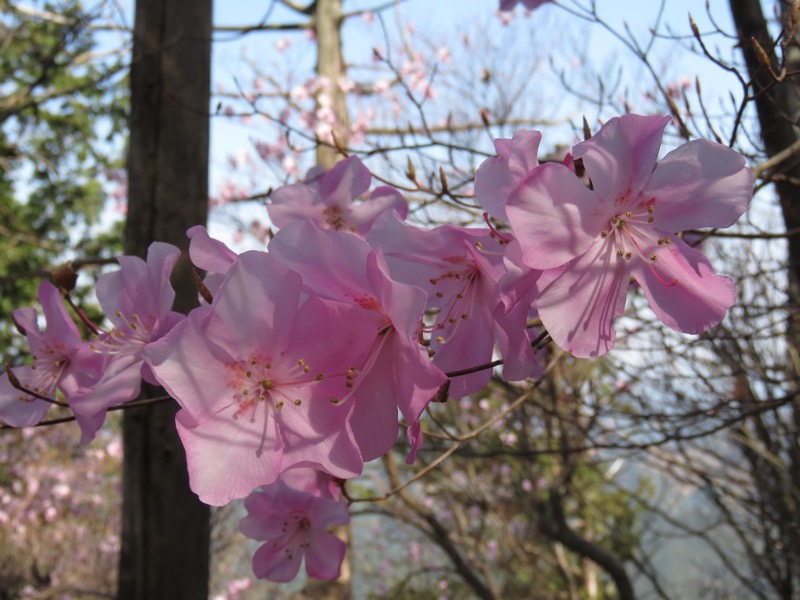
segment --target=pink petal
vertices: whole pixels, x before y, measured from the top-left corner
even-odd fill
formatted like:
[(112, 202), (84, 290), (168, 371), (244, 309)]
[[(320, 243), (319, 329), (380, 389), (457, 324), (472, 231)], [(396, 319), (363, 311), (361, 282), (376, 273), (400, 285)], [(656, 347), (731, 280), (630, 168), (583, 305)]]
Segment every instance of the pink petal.
[(226, 273), (229, 268), (235, 261), (238, 255), (220, 241), (211, 237), (205, 227), (199, 225), (191, 228), (186, 232), (191, 241), (189, 251), (192, 263), (199, 268), (212, 273)]
[(308, 532), (308, 546), (305, 552), (306, 569), (309, 576), (321, 580), (336, 580), (340, 574), (340, 570), (346, 551), (346, 544), (338, 538), (322, 529), (313, 529)]
[(81, 390), (71, 396), (69, 402), (82, 432), (81, 444), (87, 444), (93, 440), (97, 432), (103, 423), (107, 409), (124, 403), (134, 399), (139, 395), (141, 383), (142, 360), (136, 356), (126, 355), (121, 355), (112, 359), (106, 366), (99, 381), (88, 389)]
[(269, 252), (287, 267), (300, 273), (307, 288), (324, 297), (339, 300), (349, 299), (345, 292), (349, 290), (364, 290), (370, 287), (365, 271), (366, 258), (371, 249), (365, 241), (351, 234), (321, 229), (313, 223), (304, 220), (281, 229), (269, 243)]
[(560, 266), (581, 255), (600, 237), (601, 232), (607, 227), (609, 216), (600, 210), (605, 207), (595, 194), (584, 186), (570, 170), (560, 164), (548, 163), (538, 168), (516, 188), (509, 201), (507, 212), (512, 229), (522, 248), (522, 261), (531, 268), (543, 270)]
[(512, 144), (512, 151), (509, 156), (508, 167), (510, 173), (517, 184), (539, 166), (538, 155), (538, 151), (542, 136), (541, 131), (531, 130), (519, 130), (513, 133)]
[(258, 578), (267, 579), (274, 582), (285, 583), (292, 581), (298, 574), (303, 557), (303, 553), (295, 546), (289, 554), (285, 552), (283, 547), (273, 548), (272, 543), (268, 542), (260, 547), (253, 555), (253, 573)]
[(231, 363), (235, 360), (219, 349), (212, 352), (203, 325), (203, 318), (210, 310), (206, 308), (193, 311), (184, 324), (177, 327), (162, 339), (149, 345), (144, 352), (144, 356), (159, 382), (197, 422), (205, 422), (220, 410), (233, 402), (232, 391), (228, 386), (230, 374), (225, 363), (226, 356)]
[(268, 215), (275, 227), (282, 228), (296, 221), (310, 218), (315, 220), (322, 219), (322, 214), (325, 207), (321, 202), (316, 190), (305, 184), (284, 185), (273, 191), (270, 197), (270, 202), (267, 206)]
[(280, 470), (283, 453), (272, 416), (259, 409), (254, 422), (247, 417), (233, 418), (235, 406), (221, 411), (204, 423), (198, 425), (186, 411), (180, 410), (176, 418), (176, 426), (186, 452), (191, 489), (197, 494), (202, 502), (215, 506), (222, 506), (234, 499), (245, 497), (258, 486), (270, 484), (277, 480)]
[(368, 170), (357, 156), (351, 156), (339, 162), (320, 179), (319, 186), (319, 192), (324, 202), (328, 206), (336, 205), (343, 209), (349, 207), (355, 199), (368, 190), (372, 176)]
[(405, 218), (408, 214), (408, 203), (400, 192), (387, 186), (382, 186), (375, 189), (367, 200), (353, 206), (347, 218), (347, 223), (362, 235), (367, 233), (378, 216), (385, 212), (397, 211), (400, 218)]
[(351, 406), (336, 406), (330, 403), (328, 398), (318, 398), (314, 397), (304, 401), (298, 406), (288, 402), (276, 413), (275, 417), (284, 447), (283, 469), (298, 467), (311, 467), (322, 470), (335, 477), (343, 479), (351, 479), (361, 474), (364, 462), (351, 429), (347, 421)]
[(736, 302), (736, 291), (734, 283), (730, 278), (716, 274), (705, 256), (690, 247), (678, 238), (674, 238), (669, 248), (661, 248), (657, 253), (657, 261), (647, 264), (642, 261), (633, 269), (633, 275), (642, 288), (652, 308), (661, 321), (671, 328), (684, 333), (699, 334), (717, 325), (724, 317), (727, 311)]
[(252, 349), (263, 348), (267, 339), (271, 347), (284, 348), (288, 345), (290, 331), (295, 319), (302, 283), (300, 276), (281, 265), (274, 257), (260, 251), (252, 251), (241, 254), (229, 271), (213, 302), (213, 310), (207, 326), (207, 335), (232, 355), (238, 357), (249, 355)]
[(39, 299), (47, 324), (44, 336), (48, 342), (62, 344), (68, 348), (78, 346), (81, 342), (81, 337), (75, 324), (67, 312), (60, 292), (55, 286), (48, 282), (41, 282), (39, 289)]
[(670, 232), (678, 232), (688, 229), (706, 227), (728, 227), (735, 223), (748, 208), (753, 192), (753, 177), (740, 154), (722, 145), (705, 140), (695, 140), (682, 145), (665, 156), (655, 169), (645, 191), (646, 196), (655, 198), (655, 226)]
[[(7, 424), (13, 427), (28, 427), (39, 423), (51, 404), (42, 400), (29, 396), (24, 401), (19, 398), (27, 395), (10, 384), (7, 373), (3, 372), (0, 376), (0, 418)], [(33, 372), (31, 366), (21, 366), (13, 369), (14, 374), (25, 387), (26, 382), (32, 378)]]
[(507, 222), (506, 204), (516, 185), (538, 165), (538, 149), (541, 138), (541, 132), (529, 130), (519, 130), (514, 133), (512, 140), (495, 139), (497, 157), (485, 160), (475, 172), (475, 192), (477, 200), (488, 213), (497, 219)]
[(592, 181), (593, 189), (603, 198), (611, 202), (622, 196), (640, 191), (649, 179), (657, 160), (664, 130), (672, 117), (645, 116), (629, 114), (611, 119), (590, 139), (576, 145), (573, 150), (574, 157), (582, 159), (585, 167)]
[(612, 319), (623, 312), (628, 284), (628, 263), (618, 258), (612, 245), (601, 241), (590, 248), (584, 256), (569, 264), (561, 271), (550, 271), (543, 273), (537, 283), (538, 295), (537, 308), (544, 325), (558, 346), (581, 358), (595, 357), (605, 354), (614, 346), (616, 334), (612, 326)]

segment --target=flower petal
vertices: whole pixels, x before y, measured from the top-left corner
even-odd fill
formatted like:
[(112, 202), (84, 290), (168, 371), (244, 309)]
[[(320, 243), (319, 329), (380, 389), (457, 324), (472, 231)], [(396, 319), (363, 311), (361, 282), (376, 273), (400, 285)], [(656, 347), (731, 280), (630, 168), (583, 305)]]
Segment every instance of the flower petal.
[(573, 150), (574, 157), (582, 159), (587, 172), (591, 178), (594, 190), (603, 198), (613, 202), (617, 198), (641, 191), (650, 177), (657, 160), (664, 130), (672, 118), (665, 116), (645, 116), (629, 114), (611, 119), (590, 139), (576, 145)]
[(342, 540), (322, 529), (313, 529), (308, 532), (308, 546), (305, 551), (306, 570), (309, 576), (321, 580), (333, 580), (339, 578), (340, 570), (346, 551), (346, 545)]
[(280, 470), (283, 452), (270, 409), (258, 411), (255, 420), (245, 417), (234, 419), (235, 407), (230, 407), (219, 412), (206, 422), (199, 424), (185, 411), (181, 410), (176, 417), (176, 426), (186, 452), (191, 489), (197, 494), (202, 502), (216, 506), (221, 506), (237, 498), (245, 497), (258, 486), (270, 484), (277, 480)]
[(512, 229), (522, 248), (522, 259), (529, 267), (542, 270), (558, 267), (583, 254), (608, 225), (610, 217), (597, 196), (583, 185), (571, 171), (561, 164), (549, 163), (538, 168), (516, 188), (509, 201), (507, 211)]
[(705, 256), (689, 246), (679, 238), (675, 238), (668, 248), (663, 248), (657, 252), (657, 261), (648, 264), (641, 262), (634, 267), (633, 275), (642, 288), (652, 308), (661, 321), (669, 327), (683, 333), (699, 334), (718, 324), (736, 300), (736, 291), (734, 283), (730, 278), (716, 274)]
[(671, 232), (703, 227), (728, 227), (735, 223), (748, 207), (753, 194), (753, 176), (741, 155), (725, 146), (705, 140), (695, 140), (682, 145), (665, 156), (659, 163), (652, 175), (645, 192), (646, 196), (655, 198), (655, 224), (661, 229)]
[(628, 262), (617, 257), (611, 244), (598, 242), (578, 260), (569, 264), (561, 271), (546, 271), (536, 283), (539, 294), (536, 305), (543, 323), (558, 346), (581, 358), (595, 357), (605, 354), (614, 346), (616, 335), (611, 321), (624, 310), (628, 280)]

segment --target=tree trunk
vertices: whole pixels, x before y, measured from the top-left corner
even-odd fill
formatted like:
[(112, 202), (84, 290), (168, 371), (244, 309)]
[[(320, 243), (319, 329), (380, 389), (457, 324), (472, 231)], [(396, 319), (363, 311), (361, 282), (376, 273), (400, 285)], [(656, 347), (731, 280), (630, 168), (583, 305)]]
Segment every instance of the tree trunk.
[[(125, 237), (125, 253), (143, 257), (154, 239), (175, 244), (185, 250), (172, 278), (177, 294), (175, 310), (186, 312), (197, 302), (187, 255), (186, 229), (207, 220), (210, 69), (212, 0), (139, 0), (136, 4), (131, 89), (130, 142), (128, 160), (129, 198)], [(185, 455), (174, 425), (175, 403), (169, 403), (124, 412), (123, 526), (118, 599), (206, 600), (208, 596), (210, 512), (189, 489)], [(144, 396), (158, 394), (159, 390), (143, 389)]]
[[(762, 572), (780, 598), (795, 598), (800, 588), (800, 518), (797, 511), (800, 506), (800, 448), (796, 441), (796, 433), (800, 428), (800, 398), (796, 382), (793, 390), (795, 396), (788, 410), (792, 433), (781, 439), (781, 432), (764, 423), (760, 415), (755, 415), (748, 422), (763, 448), (787, 458), (785, 464), (765, 459), (763, 453), (743, 444), (742, 451), (749, 462), (756, 485), (768, 539), (764, 539)], [(728, 0), (750, 78), (762, 138), (767, 156), (771, 158), (800, 140), (800, 77), (797, 72), (800, 67), (800, 25), (791, 28), (791, 1), (782, 0), (781, 5), (784, 22), (783, 51), (784, 65), (780, 61), (759, 0)], [(795, 232), (787, 237), (787, 321), (786, 340), (788, 349), (786, 361), (787, 378), (795, 383), (798, 379), (797, 358), (800, 347), (800, 237), (796, 233), (800, 228), (800, 153), (794, 153), (776, 167), (772, 174), (787, 232)], [(786, 71), (781, 77), (782, 65)]]
[[(317, 76), (327, 78), (331, 84), (327, 91), (337, 118), (334, 132), (340, 142), (344, 145), (348, 143), (350, 122), (346, 95), (339, 85), (339, 79), (347, 74), (342, 50), (341, 29), (343, 21), (342, 0), (317, 0), (314, 15), (314, 28), (317, 44)], [(320, 143), (317, 148), (317, 163), (327, 169), (335, 165), (339, 158), (337, 149)]]

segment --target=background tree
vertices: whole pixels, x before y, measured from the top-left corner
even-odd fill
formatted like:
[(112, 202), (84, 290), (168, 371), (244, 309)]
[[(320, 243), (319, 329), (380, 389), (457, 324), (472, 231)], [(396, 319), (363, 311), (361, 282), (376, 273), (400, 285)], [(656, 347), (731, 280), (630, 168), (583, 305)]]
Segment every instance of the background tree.
[[(185, 251), (172, 277), (176, 293), (175, 311), (186, 312), (197, 303), (197, 294), (188, 260), (186, 230), (193, 225), (205, 223), (208, 209), (208, 165), (211, 34), (211, 1), (175, 0), (168, 2), (140, 0), (136, 5), (131, 81), (130, 141), (127, 166), (129, 189), (125, 237), (125, 253), (144, 257), (151, 242), (158, 240), (172, 243)], [(123, 473), (123, 520), (118, 599), (151, 598), (207, 598), (209, 573), (209, 510), (189, 489), (185, 455), (174, 425), (175, 403), (167, 403), (125, 413), (123, 421), (124, 458)], [(145, 386), (143, 393), (148, 397), (158, 392)]]

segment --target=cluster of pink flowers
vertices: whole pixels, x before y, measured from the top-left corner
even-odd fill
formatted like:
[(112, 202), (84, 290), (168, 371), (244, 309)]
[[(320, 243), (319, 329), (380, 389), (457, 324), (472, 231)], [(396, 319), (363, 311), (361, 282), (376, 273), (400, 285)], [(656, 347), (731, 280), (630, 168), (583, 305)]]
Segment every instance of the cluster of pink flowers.
[(185, 317), (169, 311), (174, 295), (168, 280), (179, 251), (164, 244), (153, 244), (147, 261), (123, 256), (119, 271), (102, 276), (96, 293), (114, 328), (82, 342), (53, 285), (43, 283), (40, 296), (48, 327), (41, 333), (33, 309), (19, 309), (14, 316), (30, 343), (35, 363), (0, 378), (0, 416), (10, 425), (27, 426), (40, 421), (57, 391), (74, 411), (87, 442), (94, 436), (109, 408), (138, 396), (140, 379), (161, 384), (180, 405), (176, 424), (187, 454), (191, 487), (204, 502), (217, 506), (247, 496), (242, 532), (267, 543), (254, 556), (255, 575), (283, 582), (295, 577), (303, 556), (311, 577), (335, 578), (345, 549), (325, 528), (348, 521), (335, 481), (358, 477), (365, 462), (387, 454), (397, 441), (400, 416), (407, 429), (410, 463), (423, 444), (420, 416), (433, 399), (469, 396), (488, 385), (496, 351), (503, 357), (505, 379), (520, 380), (542, 372), (531, 343), (541, 334), (527, 325), (536, 316), (556, 344), (578, 357), (599, 357), (615, 346), (614, 318), (622, 314), (633, 279), (663, 323), (679, 332), (700, 333), (719, 323), (736, 299), (732, 280), (714, 273), (708, 260), (677, 235), (690, 228), (731, 226), (748, 207), (754, 182), (743, 158), (729, 148), (703, 140), (688, 142), (658, 160), (662, 136), (670, 118), (629, 115), (611, 119), (590, 139), (576, 145), (562, 164), (537, 162), (540, 133), (526, 130), (495, 142), (498, 157), (487, 160), (475, 174), (476, 197), (486, 211), (488, 228), (444, 226), (424, 230), (405, 222), (409, 205), (397, 190), (380, 186), (367, 195), (373, 177), (357, 157), (347, 158), (327, 173), (315, 168), (304, 181), (273, 192), (268, 216), (279, 230), (266, 250), (236, 254), (200, 227), (190, 229), (192, 262), (207, 272), (205, 303)]

